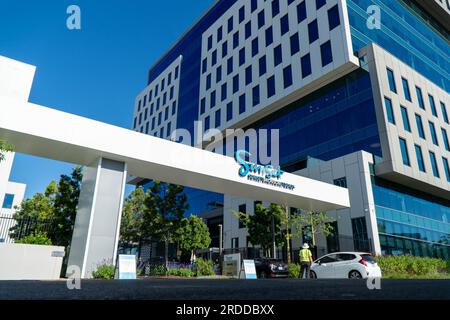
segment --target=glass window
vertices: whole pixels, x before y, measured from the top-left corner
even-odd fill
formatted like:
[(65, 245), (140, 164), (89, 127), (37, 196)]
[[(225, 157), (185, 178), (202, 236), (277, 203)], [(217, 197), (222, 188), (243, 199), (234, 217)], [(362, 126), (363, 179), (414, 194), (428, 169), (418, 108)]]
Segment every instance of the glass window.
[(318, 10), (325, 5), (326, 5), (326, 0), (316, 0), (316, 10)]
[(425, 164), (424, 161), (422, 151), (420, 146), (416, 145), (415, 146), (415, 150), (417, 162), (418, 163), (418, 167), (421, 172), (426, 172)]
[(445, 122), (445, 123), (449, 124), (449, 120), (447, 111), (446, 106), (443, 102), (440, 102), (442, 115)]
[(423, 125), (422, 120), (420, 115), (417, 114), (415, 115), (417, 128), (418, 129), (418, 133), (420, 137), (420, 138), (425, 139), (425, 137)]
[[(238, 208), (238, 212), (245, 214), (247, 214), (246, 205), (247, 204), (240, 204)], [(240, 219), (239, 222), (239, 228), (241, 229), (245, 227), (243, 223), (242, 224), (242, 219)]]
[[(208, 74), (206, 78), (206, 90), (209, 90), (211, 87), (211, 74)], [(164, 102), (163, 103), (164, 105)]]
[(396, 93), (397, 93), (396, 85), (395, 80), (394, 74), (392, 70), (388, 68), (387, 69), (387, 74), (389, 85), (391, 92)]
[(420, 88), (416, 86), (416, 92), (418, 100), (419, 106), (421, 109), (425, 110), (425, 108), (422, 92), (421, 88)]
[(239, 66), (243, 66), (241, 65), (245, 64), (245, 47), (241, 49), (240, 48), (239, 55)]
[(228, 43), (226, 40), (222, 45), (222, 58), (226, 57), (226, 56), (228, 53)]
[(210, 97), (210, 108), (214, 108), (216, 104), (216, 91), (212, 91)]
[(207, 42), (208, 40), (208, 50), (210, 50), (212, 48), (213, 40), (212, 36), (213, 35), (209, 36)]
[(233, 17), (230, 17), (228, 20), (227, 24), (228, 26), (228, 30), (227, 30), (229, 34), (233, 29)]
[(239, 31), (236, 31), (233, 36), (233, 49), (236, 49), (239, 45)]
[(289, 30), (289, 18), (287, 13), (286, 15), (281, 18), (280, 21), (281, 35), (282, 35), (286, 34)]
[(218, 28), (217, 33), (217, 42), (220, 42), (222, 40), (223, 36), (223, 31), (222, 26)]
[(211, 61), (212, 66), (216, 66), (215, 65), (217, 62), (217, 50), (214, 50), (212, 53), (212, 58), (211, 56), (212, 63)]
[(5, 209), (12, 209), (14, 201), (15, 194), (5, 194), (3, 203), (2, 208)]
[(220, 109), (215, 112), (215, 128), (216, 128), (220, 127), (221, 123), (221, 111)]
[(242, 23), (245, 19), (245, 6), (242, 6), (239, 10), (239, 23)]
[(435, 154), (431, 151), (429, 151), (430, 160), (432, 167), (433, 173), (435, 177), (439, 178), (440, 176), (437, 163)]
[(258, 84), (257, 86), (252, 89), (253, 106), (253, 107), (257, 106), (260, 102), (260, 88)]
[(337, 186), (344, 187), (342, 188), (347, 188), (347, 182), (346, 177), (341, 177), (343, 178), (334, 179), (333, 184)]
[(252, 30), (251, 27), (251, 21), (250, 21), (246, 23), (245, 28), (245, 39), (247, 39), (251, 37)]
[(283, 69), (283, 73), (284, 87), (285, 89), (292, 85), (293, 83), (292, 73), (292, 69), (290, 65)]
[(257, 1), (259, 0), (251, 0), (251, 12), (254, 12), (257, 8)]
[(272, 17), (274, 17), (278, 15), (280, 11), (279, 0), (273, 0), (272, 3)]
[(246, 110), (246, 98), (245, 94), (242, 94), (239, 98), (239, 114), (241, 114), (245, 112)]
[(264, 10), (261, 10), (258, 14), (258, 27), (259, 29), (264, 26), (265, 22), (265, 14)]
[(299, 52), (300, 51), (299, 38), (298, 32), (290, 37), (290, 43), (291, 55), (293, 55)]
[(446, 176), (447, 181), (450, 182), (450, 170), (449, 163), (447, 158), (443, 157), (442, 159), (443, 161), (443, 165)]
[(403, 164), (407, 166), (410, 166), (410, 160), (407, 147), (407, 143), (405, 139), (401, 138), (399, 138), (400, 148), (402, 156)]
[(339, 9), (338, 5), (335, 5), (335, 6), (328, 10), (328, 15), (329, 29), (330, 31), (334, 29), (341, 24), (340, 23)]
[(222, 79), (222, 68), (220, 65), (218, 68), (217, 66), (216, 73), (216, 81), (217, 83), (221, 81)]
[(406, 107), (402, 106), (401, 105), (401, 109), (403, 124), (405, 132), (406, 131), (411, 132), (410, 124), (408, 114)]
[(392, 103), (391, 99), (385, 97), (385, 105), (387, 118), (389, 122), (395, 125), (395, 118)]
[(247, 86), (248, 85), (252, 82), (252, 67), (251, 65), (249, 66), (245, 69), (245, 80), (246, 78), (245, 82)]
[(210, 116), (207, 116), (204, 121), (205, 122), (204, 127), (205, 125), (204, 131), (206, 131), (210, 129)]
[(259, 59), (259, 74), (260, 76), (264, 75), (267, 71), (266, 61), (266, 57), (264, 56)]
[(282, 63), (282, 48), (281, 44), (274, 48), (274, 66), (276, 66)]
[(228, 75), (232, 73), (233, 71), (233, 57), (230, 57), (227, 61), (227, 73)]
[(443, 128), (441, 128), (442, 137), (444, 142), (445, 149), (448, 151), (450, 151), (450, 146), (448, 138), (447, 131)]
[(317, 20), (315, 20), (308, 24), (308, 28), (309, 42), (310, 44), (317, 40), (319, 37), (319, 33)]
[(229, 102), (227, 105), (227, 121), (230, 121), (233, 117), (233, 107), (232, 102)]
[(402, 78), (402, 82), (404, 95), (406, 100), (409, 101), (411, 101), (411, 96), (409, 87), (408, 80), (404, 78)]
[(227, 96), (227, 84), (226, 81), (223, 85), (222, 83), (221, 90), (221, 101), (222, 101), (226, 100)]
[(298, 23), (300, 23), (306, 19), (307, 18), (306, 1), (306, 0), (302, 2), (297, 6), (297, 13)]
[(431, 95), (427, 95), (429, 96), (429, 100), (430, 106), (433, 116), (437, 117), (437, 112), (435, 104), (434, 97)]
[(266, 43), (266, 47), (273, 43), (273, 31), (272, 27), (268, 27), (270, 28), (266, 29), (265, 34)]
[(238, 74), (233, 77), (233, 93), (235, 93), (239, 91), (239, 74)]
[(271, 77), (267, 79), (267, 97), (269, 98), (275, 95), (275, 76), (271, 76)]
[(321, 51), (322, 67), (323, 67), (331, 63), (333, 60), (332, 52), (331, 43), (332, 42), (328, 41), (321, 45)]
[(302, 76), (302, 78), (306, 78), (308, 76), (312, 74), (311, 65), (310, 55), (309, 53), (307, 54), (301, 58)]
[(256, 38), (252, 40), (252, 57), (253, 57), (258, 54), (259, 50), (259, 45), (258, 38)]
[(434, 123), (430, 121), (429, 120), (429, 125), (430, 131), (432, 138), (433, 143), (438, 146), (439, 145), (436, 132)]

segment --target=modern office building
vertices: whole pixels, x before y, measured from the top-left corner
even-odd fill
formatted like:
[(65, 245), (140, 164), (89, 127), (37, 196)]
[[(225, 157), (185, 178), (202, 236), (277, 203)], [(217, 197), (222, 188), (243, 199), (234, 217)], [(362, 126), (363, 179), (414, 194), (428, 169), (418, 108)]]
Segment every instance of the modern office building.
[[(318, 239), (318, 245), (325, 252), (341, 250), (362, 250), (382, 254), (407, 254), (450, 258), (450, 126), (449, 122), (450, 94), (450, 9), (448, 1), (382, 0), (219, 0), (149, 69), (147, 85), (136, 98), (132, 128), (139, 132), (167, 139), (176, 127), (194, 131), (194, 121), (202, 121), (202, 130), (235, 128), (280, 129), (280, 163), (285, 171), (336, 184), (349, 189), (351, 208), (327, 213), (335, 219), (333, 235)], [(224, 248), (237, 248), (251, 246), (247, 241), (247, 233), (231, 210), (238, 210), (253, 214), (255, 201), (265, 199), (248, 199), (188, 189), (188, 196), (195, 208), (206, 208), (206, 203), (223, 202)], [(309, 238), (304, 237), (293, 244), (294, 249)]]

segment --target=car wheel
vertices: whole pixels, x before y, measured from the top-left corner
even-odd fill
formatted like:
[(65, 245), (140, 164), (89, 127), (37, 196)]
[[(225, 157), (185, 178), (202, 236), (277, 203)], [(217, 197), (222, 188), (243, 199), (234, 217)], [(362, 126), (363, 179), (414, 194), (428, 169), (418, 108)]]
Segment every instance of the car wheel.
[(317, 279), (317, 276), (315, 272), (314, 271), (310, 271), (310, 278), (313, 279)]
[(361, 279), (362, 277), (361, 273), (355, 270), (351, 271), (349, 273), (349, 279)]

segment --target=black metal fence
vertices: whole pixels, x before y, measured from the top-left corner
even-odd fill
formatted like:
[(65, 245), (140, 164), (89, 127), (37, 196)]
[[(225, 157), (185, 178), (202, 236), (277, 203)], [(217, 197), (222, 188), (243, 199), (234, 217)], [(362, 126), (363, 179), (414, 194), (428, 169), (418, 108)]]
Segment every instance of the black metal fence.
[(54, 232), (54, 224), (52, 220), (45, 220), (28, 217), (22, 218), (14, 218), (11, 216), (0, 216), (0, 242), (7, 243), (11, 243), (15, 241), (20, 240), (30, 235), (38, 233), (45, 233), (50, 239)]

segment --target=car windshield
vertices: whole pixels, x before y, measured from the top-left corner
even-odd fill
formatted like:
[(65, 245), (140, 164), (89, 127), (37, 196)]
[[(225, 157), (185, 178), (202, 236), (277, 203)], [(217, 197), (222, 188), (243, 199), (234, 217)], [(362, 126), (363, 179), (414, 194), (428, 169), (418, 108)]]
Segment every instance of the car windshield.
[(376, 263), (376, 262), (370, 254), (364, 254), (360, 256), (367, 262), (374, 263)]

